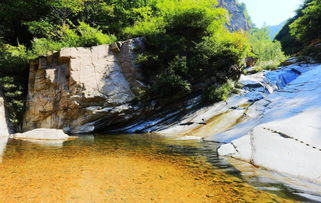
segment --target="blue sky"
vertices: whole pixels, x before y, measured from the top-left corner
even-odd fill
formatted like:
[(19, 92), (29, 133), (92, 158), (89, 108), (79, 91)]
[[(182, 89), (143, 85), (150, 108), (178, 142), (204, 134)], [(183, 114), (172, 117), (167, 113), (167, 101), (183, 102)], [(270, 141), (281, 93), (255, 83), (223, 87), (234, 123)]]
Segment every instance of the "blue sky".
[(277, 25), (291, 17), (293, 17), (295, 13), (295, 11), (303, 2), (303, 0), (240, 0), (238, 1), (243, 2), (246, 4), (248, 12), (251, 17), (253, 22), (259, 27), (261, 27), (265, 23), (268, 25)]

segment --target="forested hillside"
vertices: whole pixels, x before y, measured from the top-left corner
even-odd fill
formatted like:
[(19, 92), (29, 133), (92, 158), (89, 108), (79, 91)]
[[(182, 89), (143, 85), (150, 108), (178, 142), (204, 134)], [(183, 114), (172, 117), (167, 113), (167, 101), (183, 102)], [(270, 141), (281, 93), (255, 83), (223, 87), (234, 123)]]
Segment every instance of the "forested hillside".
[(1, 27), (0, 40), (0, 72), (12, 113), (11, 120), (18, 123), (23, 113), (24, 96), (26, 92), (28, 75), (28, 61), (40, 56), (49, 55), (66, 47), (89, 47), (102, 44), (108, 44), (141, 36), (144, 43), (144, 50), (136, 50), (137, 56), (136, 64), (140, 64), (143, 71), (146, 88), (139, 90), (141, 95), (137, 99), (151, 100), (155, 99), (160, 100), (165, 104), (195, 93), (202, 95), (204, 103), (215, 102), (226, 99), (233, 90), (234, 82), (238, 79), (244, 68), (244, 59), (249, 56), (257, 57), (262, 68), (275, 68), (284, 57), (278, 43), (273, 43), (268, 37), (268, 33), (264, 30), (255, 29), (249, 32), (244, 32), (251, 28), (252, 23), (247, 13), (245, 4), (239, 4), (235, 1), (197, 0), (139, 0), (135, 1), (117, 0), (54, 0), (50, 1), (42, 0), (14, 0), (10, 1), (2, 1), (0, 9)]
[(147, 88), (141, 91), (144, 99), (165, 98), (171, 102), (178, 98), (200, 90), (206, 101), (217, 101), (226, 98), (232, 89), (230, 80), (236, 80), (240, 75), (244, 58), (252, 53), (245, 33), (239, 32), (230, 32), (226, 26), (230, 17), (226, 9), (220, 8), (216, 0), (139, 0), (135, 1), (119, 0), (54, 0), (50, 1), (42, 0), (14, 0), (1, 2), (0, 19), (1, 35), (0, 52), (0, 72), (2, 77), (7, 76), (3, 82), (9, 86), (5, 92), (11, 98), (12, 112), (20, 111), (11, 116), (13, 121), (18, 121), (23, 112), (23, 95), (26, 91), (28, 72), (28, 60), (53, 53), (64, 47), (89, 47), (101, 44), (107, 44), (136, 37), (143, 37), (145, 45), (144, 51), (137, 50), (138, 57), (137, 63), (141, 64), (146, 80)]
[[(317, 47), (312, 48), (313, 45), (319, 43), (321, 38), (321, 0), (305, 0), (302, 6), (297, 11), (296, 16), (289, 20), (284, 27), (276, 37), (276, 39), (280, 41), (283, 47), (283, 50), (288, 54), (292, 54), (297, 52), (301, 50), (305, 47), (312, 47), (309, 50), (305, 49), (306, 53), (303, 54), (309, 55), (311, 51), (311, 54), (316, 53), (320, 52)], [(314, 57), (320, 57), (319, 55), (317, 56), (314, 55)]]

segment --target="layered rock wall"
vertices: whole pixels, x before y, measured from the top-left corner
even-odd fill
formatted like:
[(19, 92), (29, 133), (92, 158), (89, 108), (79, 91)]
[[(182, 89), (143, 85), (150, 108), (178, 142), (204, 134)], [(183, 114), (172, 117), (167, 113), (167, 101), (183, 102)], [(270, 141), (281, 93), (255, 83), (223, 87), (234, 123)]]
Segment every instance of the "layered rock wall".
[(24, 119), (23, 127), (24, 131), (31, 130), (37, 128), (53, 128), (64, 129), (66, 132), (79, 133), (91, 132), (98, 129), (101, 123), (111, 123), (125, 120), (130, 118), (122, 115), (125, 113), (134, 109), (128, 104), (135, 99), (135, 88), (139, 88), (142, 84), (139, 80), (142, 78), (139, 68), (134, 63), (134, 48), (141, 45), (141, 39), (136, 39), (111, 45), (102, 45), (89, 48), (66, 48), (50, 56), (45, 57), (41, 57), (33, 61), (30, 66), (27, 108)]

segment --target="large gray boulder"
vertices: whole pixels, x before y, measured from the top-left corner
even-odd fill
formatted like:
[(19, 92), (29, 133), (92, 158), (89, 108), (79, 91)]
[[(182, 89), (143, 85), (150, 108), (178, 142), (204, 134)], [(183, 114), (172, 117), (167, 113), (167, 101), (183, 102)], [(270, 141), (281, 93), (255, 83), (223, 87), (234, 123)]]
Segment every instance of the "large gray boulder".
[(138, 38), (111, 45), (103, 45), (86, 48), (66, 48), (52, 55), (39, 58), (31, 62), (29, 76), (29, 85), (27, 102), (23, 125), (23, 130), (26, 131), (38, 128), (50, 128), (63, 129), (67, 132), (76, 133), (86, 133), (94, 131), (102, 125), (108, 126), (115, 123), (124, 122), (130, 119), (132, 114), (136, 109), (130, 104), (135, 98), (135, 91), (144, 84), (140, 81), (142, 78), (139, 67), (135, 64), (135, 54), (134, 49), (142, 45), (141, 39)]

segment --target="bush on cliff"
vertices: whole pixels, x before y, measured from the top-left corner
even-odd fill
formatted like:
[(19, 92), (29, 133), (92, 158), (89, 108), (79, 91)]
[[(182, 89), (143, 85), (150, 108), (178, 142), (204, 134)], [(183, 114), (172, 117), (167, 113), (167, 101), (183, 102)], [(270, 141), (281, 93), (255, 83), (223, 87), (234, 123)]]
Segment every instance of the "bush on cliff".
[[(108, 35), (104, 34), (98, 29), (94, 28), (83, 22), (79, 22), (79, 26), (71, 26), (67, 24), (63, 26), (59, 27), (59, 29), (54, 32), (50, 31), (52, 29), (48, 29), (49, 31), (48, 33), (44, 33), (45, 37), (41, 38), (35, 38), (32, 42), (32, 48), (29, 57), (32, 58), (36, 57), (40, 55), (45, 55), (52, 51), (58, 51), (62, 48), (67, 47), (88, 47), (103, 44), (111, 44), (117, 40), (114, 35)], [(29, 23), (30, 31), (37, 30), (38, 22), (34, 23)]]
[(191, 0), (177, 1), (164, 0), (155, 5), (157, 15), (148, 17), (137, 23), (132, 27), (128, 27), (125, 31), (128, 36), (132, 37), (144, 34), (145, 44), (145, 50), (139, 55), (138, 62), (142, 67), (148, 82), (151, 86), (151, 92), (154, 97), (168, 97), (169, 100), (197, 91), (207, 91), (207, 86), (215, 83), (217, 88), (222, 84), (226, 83), (228, 79), (236, 80), (241, 72), (241, 66), (242, 60), (250, 51), (246, 36), (240, 33), (229, 33), (223, 24), (226, 23), (225, 10), (213, 7), (215, 2), (205, 0), (197, 1)]

